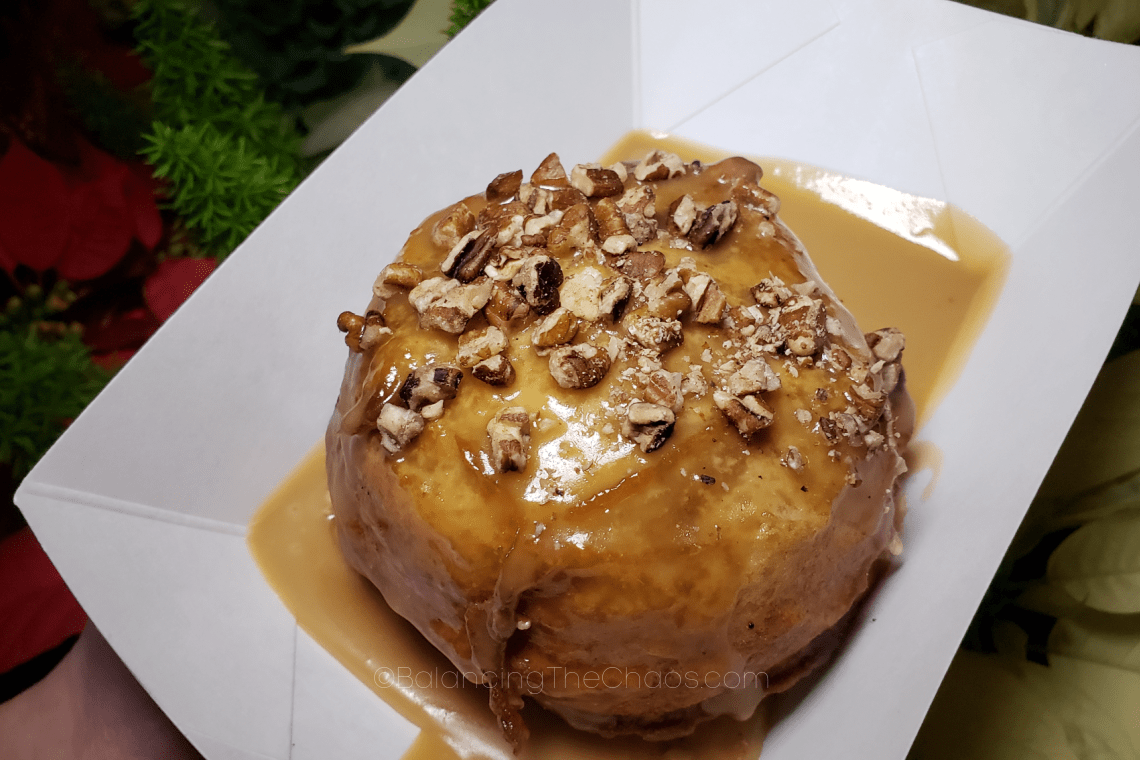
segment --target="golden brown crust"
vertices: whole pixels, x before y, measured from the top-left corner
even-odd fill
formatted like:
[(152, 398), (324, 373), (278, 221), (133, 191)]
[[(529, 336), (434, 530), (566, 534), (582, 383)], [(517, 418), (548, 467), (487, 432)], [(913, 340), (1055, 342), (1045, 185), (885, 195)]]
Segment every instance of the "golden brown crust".
[[(636, 165), (583, 166), (566, 173), (552, 154), (526, 184), (518, 172), (499, 175), (486, 195), (469, 198), (426, 220), (376, 285), (368, 313), (388, 333), (364, 335), (366, 317), (341, 316), (351, 351), (341, 392), (327, 435), (329, 480), (342, 548), (349, 561), (471, 680), (492, 685), (491, 703), (510, 738), (522, 740), (517, 698), (525, 693), (582, 729), (660, 738), (681, 735), (714, 714), (748, 712), (762, 693), (786, 688), (830, 651), (821, 641), (866, 590), (872, 564), (897, 542), (894, 495), (912, 419), (900, 368), (901, 334), (883, 330), (865, 337), (816, 272), (799, 242), (775, 215), (779, 202), (759, 186), (760, 168), (740, 158), (703, 168), (660, 153)], [(487, 381), (486, 363), (511, 368), (509, 380)], [(576, 202), (557, 209), (553, 196), (572, 187)]]

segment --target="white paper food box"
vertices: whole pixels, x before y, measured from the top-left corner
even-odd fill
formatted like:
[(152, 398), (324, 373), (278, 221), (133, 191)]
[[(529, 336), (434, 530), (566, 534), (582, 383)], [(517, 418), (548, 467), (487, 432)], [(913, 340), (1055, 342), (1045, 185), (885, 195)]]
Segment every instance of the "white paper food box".
[(1140, 50), (1074, 36), (938, 0), (707, 0), (500, 0), (430, 62), (284, 202), (122, 371), (24, 481), (16, 498), (36, 534), (91, 617), (162, 708), (208, 758), (399, 758), (417, 732), (298, 629), (249, 556), (243, 536), (253, 511), (321, 436), (339, 385), (345, 352), (334, 317), (356, 303), (419, 219), (511, 168), (534, 166), (553, 149), (568, 163), (593, 160), (630, 128), (656, 128), (735, 152), (794, 159), (962, 207), (1000, 235), (1012, 248), (1008, 283), (959, 380), (920, 434), (944, 452), (939, 484), (925, 502), (921, 482), (911, 483), (905, 560), (871, 601), (875, 624), (861, 627), (827, 674), (774, 730), (764, 748), (765, 760), (813, 757), (903, 758), (997, 564), (1099, 368), (1140, 277), (1135, 228), (1140, 170)]

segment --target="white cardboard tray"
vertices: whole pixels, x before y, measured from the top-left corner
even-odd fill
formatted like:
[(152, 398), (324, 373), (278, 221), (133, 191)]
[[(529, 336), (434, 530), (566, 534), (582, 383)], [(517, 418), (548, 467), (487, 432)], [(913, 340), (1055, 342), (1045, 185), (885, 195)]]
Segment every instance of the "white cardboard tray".
[(569, 163), (593, 159), (630, 128), (656, 128), (740, 153), (781, 156), (959, 205), (998, 233), (1013, 249), (1008, 284), (959, 381), (920, 434), (943, 451), (942, 475), (931, 499), (921, 501), (922, 481), (911, 483), (905, 561), (871, 602), (875, 624), (862, 626), (831, 670), (769, 737), (763, 756), (903, 758), (990, 577), (1094, 378), (1140, 277), (1140, 258), (1135, 251), (1136, 176), (1140, 176), (1140, 49), (1085, 39), (939, 0), (710, 0), (698, 5), (680, 0), (500, 0), (435, 57), (278, 209), (155, 336), (72, 426), (22, 484), (16, 498), (41, 542), (97, 625), (162, 708), (208, 758), (398, 758), (417, 733), (305, 635), (263, 580), (245, 548), (245, 526), (256, 508), (321, 435), (338, 388), (345, 350), (334, 323), (340, 310), (367, 297), (367, 287), (421, 217), (508, 169), (533, 166), (553, 148)]

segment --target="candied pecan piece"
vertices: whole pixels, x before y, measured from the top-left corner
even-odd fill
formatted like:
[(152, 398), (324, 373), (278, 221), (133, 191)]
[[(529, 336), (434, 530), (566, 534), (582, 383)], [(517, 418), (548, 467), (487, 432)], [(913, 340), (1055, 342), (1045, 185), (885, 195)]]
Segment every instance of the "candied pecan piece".
[(699, 212), (693, 198), (688, 194), (684, 194), (673, 201), (667, 211), (667, 225), (669, 230), (680, 236), (687, 236), (691, 230), (698, 216)]
[(390, 403), (385, 403), (382, 407), (377, 419), (377, 427), (381, 434), (381, 442), (384, 449), (390, 454), (396, 454), (404, 448), (424, 430), (425, 420), (418, 412)]
[(530, 307), (517, 288), (506, 282), (495, 282), (492, 291), (489, 302), (486, 306), (484, 312), (489, 322), (500, 329), (520, 324), (530, 313)]
[(476, 218), (465, 204), (461, 202), (453, 206), (447, 214), (435, 224), (432, 230), (431, 238), (434, 243), (444, 249), (450, 251), (463, 236), (475, 229), (476, 223)]
[(582, 389), (592, 387), (602, 380), (610, 368), (611, 360), (607, 352), (587, 343), (580, 343), (554, 349), (549, 356), (549, 369), (553, 378), (561, 387), (569, 389)]
[(412, 289), (423, 280), (423, 272), (418, 266), (402, 262), (394, 262), (383, 269), (378, 279), (380, 285), (389, 285), (408, 290)]
[(675, 269), (671, 269), (665, 276), (654, 280), (646, 285), (643, 291), (646, 301), (646, 310), (652, 316), (662, 319), (672, 320), (677, 319), (691, 308), (693, 302), (686, 291), (684, 282), (679, 272)]
[(685, 285), (685, 291), (690, 298), (694, 308), (694, 321), (703, 324), (718, 324), (723, 318), (728, 302), (716, 282), (708, 275), (701, 273), (690, 276)]
[(509, 359), (503, 354), (497, 354), (475, 365), (472, 369), (473, 376), (483, 382), (493, 386), (506, 386), (511, 384), (515, 377), (515, 371)]
[(774, 391), (781, 388), (781, 381), (779, 377), (762, 357), (749, 360), (738, 370), (729, 377), (727, 383), (728, 392), (734, 396), (741, 397), (752, 394)]
[(631, 318), (625, 325), (627, 331), (632, 338), (642, 346), (659, 352), (663, 352), (681, 345), (684, 340), (684, 336), (681, 324), (677, 319), (665, 319), (649, 316)]
[(650, 453), (660, 448), (673, 433), (675, 425), (675, 414), (669, 407), (647, 402), (636, 402), (629, 405), (622, 427), (622, 435), (636, 442), (644, 453)]
[(507, 338), (500, 328), (493, 326), (489, 326), (481, 329), (469, 331), (460, 335), (458, 341), (457, 363), (462, 367), (468, 368), (506, 350), (508, 346)]
[(621, 194), (624, 190), (623, 182), (617, 173), (612, 169), (604, 168), (596, 164), (579, 164), (572, 168), (570, 179), (571, 184), (589, 198), (602, 198)]
[(470, 282), (480, 275), (492, 256), (497, 237), (492, 229), (480, 232), (476, 230), (464, 236), (452, 249), (441, 265), (441, 270), (448, 276), (465, 283)]
[(559, 307), (536, 324), (532, 331), (532, 341), (534, 346), (541, 347), (551, 347), (569, 343), (577, 334), (579, 327), (579, 319), (565, 307)]
[(576, 251), (591, 249), (597, 242), (597, 223), (588, 203), (580, 203), (566, 209), (561, 218), (549, 231), (547, 237), (547, 249), (553, 256), (570, 256)]
[(708, 207), (697, 218), (688, 234), (688, 239), (699, 248), (708, 248), (724, 237), (731, 230), (735, 223), (738, 215), (738, 211), (735, 201), (727, 200)]
[(487, 186), (486, 195), (488, 202), (493, 203), (499, 203), (507, 200), (517, 195), (522, 181), (522, 170), (518, 170), (497, 175)]
[(759, 283), (751, 288), (751, 293), (758, 304), (766, 308), (775, 308), (781, 305), (792, 296), (792, 292), (779, 277), (763, 278)]
[(486, 305), (491, 295), (492, 281), (484, 277), (467, 285), (444, 276), (426, 280), (417, 285), (408, 295), (409, 301), (418, 314), (420, 327), (424, 329), (439, 329), (454, 334), (462, 333), (472, 316)]
[(894, 327), (881, 329), (865, 335), (868, 344), (876, 358), (885, 362), (893, 362), (897, 360), (905, 347), (905, 337), (901, 331)]
[(587, 203), (588, 199), (582, 192), (572, 187), (568, 187), (563, 189), (553, 190), (551, 196), (549, 203), (549, 210), (564, 210), (581, 203)]
[(558, 262), (545, 255), (536, 255), (525, 259), (519, 271), (512, 280), (512, 284), (516, 287), (532, 310), (539, 315), (549, 314), (560, 305), (559, 289), (563, 281), (563, 272)]
[(524, 407), (505, 407), (496, 414), (487, 425), (487, 430), (491, 443), (491, 460), (496, 472), (519, 471), (525, 469), (529, 453), (531, 425), (528, 413)]
[(415, 369), (410, 372), (398, 391), (399, 398), (404, 401), (409, 409), (416, 411), (429, 404), (452, 399), (457, 395), (459, 384), (463, 377), (462, 371), (456, 367), (435, 364)]
[(645, 282), (655, 279), (664, 271), (666, 262), (663, 254), (658, 251), (633, 251), (618, 262), (618, 266), (625, 275), (635, 280)]
[(629, 278), (619, 275), (606, 283), (602, 288), (599, 299), (599, 314), (614, 322), (619, 321), (632, 295), (632, 283)]
[(683, 405), (684, 397), (683, 393), (684, 377), (680, 372), (673, 372), (663, 369), (658, 369), (649, 374), (646, 384), (646, 395), (649, 401), (669, 408), (675, 413), (679, 413)]
[(616, 202), (617, 208), (623, 215), (627, 228), (638, 244), (643, 244), (655, 238), (657, 234), (657, 223), (655, 217), (655, 194), (652, 187), (641, 185), (637, 185), (626, 191)]
[(658, 150), (653, 150), (634, 167), (634, 177), (640, 181), (657, 181), (664, 180), (685, 172), (685, 165), (678, 155)]
[(534, 185), (552, 189), (564, 189), (570, 187), (569, 180), (557, 153), (551, 153), (542, 161), (532, 174), (529, 182)]
[(613, 254), (622, 254), (636, 247), (637, 242), (631, 233), (625, 220), (625, 216), (612, 198), (603, 198), (594, 205), (594, 216), (597, 221), (598, 229), (598, 238), (601, 242), (602, 249)]
[(812, 356), (822, 348), (825, 336), (825, 312), (821, 300), (797, 294), (786, 300), (781, 308), (778, 319), (779, 324), (786, 334), (785, 343), (789, 351), (798, 356)]
[(754, 395), (748, 395), (742, 398), (738, 398), (720, 390), (715, 390), (713, 394), (714, 403), (734, 426), (745, 440), (751, 441), (757, 433), (771, 424), (774, 416), (773, 411)]

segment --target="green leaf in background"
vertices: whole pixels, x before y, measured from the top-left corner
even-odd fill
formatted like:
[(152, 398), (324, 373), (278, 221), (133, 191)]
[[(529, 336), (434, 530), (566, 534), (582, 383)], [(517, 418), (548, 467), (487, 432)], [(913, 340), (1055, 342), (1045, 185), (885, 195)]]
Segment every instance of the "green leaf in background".
[(450, 17), (451, 24), (446, 31), (447, 37), (454, 37), (487, 7), (492, 4), (493, 0), (454, 0), (452, 4), (452, 11)]
[(1126, 614), (1140, 613), (1140, 515), (1125, 513), (1094, 521), (1084, 525), (1063, 541), (1050, 558), (1047, 573), (1049, 578), (1063, 586), (1076, 600), (1102, 611)]
[(1117, 615), (1106, 621), (1101, 621), (1099, 625), (1061, 618), (1055, 625), (1049, 640), (1049, 649), (1051, 653), (1132, 671), (1140, 675), (1140, 616), (1127, 616)]
[[(962, 650), (955, 658), (909, 754), (910, 760), (1023, 760), (1028, 757), (1055, 760), (1135, 760), (1138, 748), (1128, 728), (1114, 711), (1103, 705), (1096, 679), (1085, 674), (1080, 680), (1052, 668), (997, 655), (984, 655)], [(1081, 665), (1070, 666), (1071, 673), (1081, 674)]]

